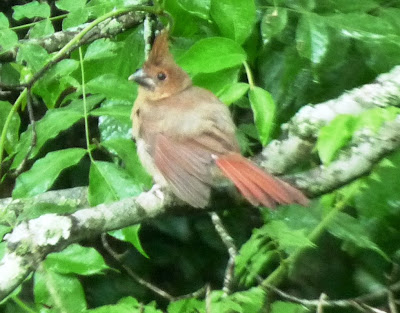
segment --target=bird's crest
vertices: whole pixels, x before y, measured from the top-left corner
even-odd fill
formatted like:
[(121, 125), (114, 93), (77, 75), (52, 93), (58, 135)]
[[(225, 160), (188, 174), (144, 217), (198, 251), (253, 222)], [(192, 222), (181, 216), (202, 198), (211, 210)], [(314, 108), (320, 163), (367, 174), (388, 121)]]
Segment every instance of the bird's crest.
[(169, 51), (168, 40), (169, 34), (168, 30), (164, 29), (155, 39), (154, 43), (149, 56), (147, 62), (157, 65), (162, 63), (166, 59), (172, 58)]

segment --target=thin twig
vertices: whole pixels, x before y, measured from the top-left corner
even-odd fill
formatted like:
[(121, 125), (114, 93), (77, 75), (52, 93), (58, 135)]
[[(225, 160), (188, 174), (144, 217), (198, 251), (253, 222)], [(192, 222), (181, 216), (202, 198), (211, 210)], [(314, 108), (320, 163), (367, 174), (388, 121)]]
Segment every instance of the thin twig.
[(121, 261), (121, 256), (112, 249), (108, 242), (106, 238), (106, 234), (102, 234), (101, 237), (102, 243), (104, 247), (107, 251), (119, 264), (127, 273), (128, 275), (141, 285), (152, 291), (161, 297), (170, 301), (174, 301), (174, 297), (168, 293), (147, 281), (142, 278), (137, 274), (130, 268)]
[(211, 303), (211, 288), (209, 284), (208, 284), (206, 288), (206, 294), (205, 303), (206, 313), (210, 313), (212, 312)]
[(321, 293), (320, 297), (319, 298), (319, 302), (317, 306), (317, 313), (323, 313), (323, 300), (324, 302), (327, 298), (327, 295), (325, 293)]
[(391, 313), (398, 313), (397, 307), (395, 302), (395, 298), (392, 290), (388, 290), (388, 304), (390, 312)]
[(262, 285), (267, 289), (275, 293), (284, 299), (289, 301), (303, 305), (307, 307), (316, 307), (318, 313), (321, 312), (320, 309), (322, 307), (340, 307), (344, 308), (346, 307), (350, 308), (351, 307), (355, 308), (361, 312), (370, 312), (381, 313), (385, 311), (369, 306), (366, 302), (382, 299), (387, 294), (389, 298), (389, 304), (390, 312), (397, 313), (396, 302), (394, 298), (393, 292), (400, 290), (400, 282), (397, 282), (389, 287), (388, 289), (382, 289), (372, 293), (353, 298), (336, 300), (327, 300), (327, 296), (323, 293), (320, 298), (311, 300), (306, 299), (302, 299), (289, 294), (279, 289), (272, 285)]
[(238, 253), (233, 239), (228, 232), (223, 224), (223, 223), (219, 216), (216, 212), (210, 212), (209, 214), (216, 230), (227, 249), (229, 256), (229, 258), (225, 272), (224, 278), (223, 291), (225, 296), (231, 293), (232, 286), (234, 274), (234, 270), (235, 260)]
[(128, 274), (132, 278), (138, 283), (145, 287), (149, 289), (160, 296), (170, 301), (176, 301), (191, 298), (199, 298), (204, 296), (206, 292), (206, 286), (203, 287), (191, 293), (176, 297), (173, 296), (154, 285), (150, 283), (143, 279), (130, 268), (123, 263), (122, 260), (126, 254), (124, 253), (120, 254), (113, 250), (109, 244), (106, 238), (106, 234), (104, 232), (101, 236), (102, 243), (107, 252), (111, 255)]

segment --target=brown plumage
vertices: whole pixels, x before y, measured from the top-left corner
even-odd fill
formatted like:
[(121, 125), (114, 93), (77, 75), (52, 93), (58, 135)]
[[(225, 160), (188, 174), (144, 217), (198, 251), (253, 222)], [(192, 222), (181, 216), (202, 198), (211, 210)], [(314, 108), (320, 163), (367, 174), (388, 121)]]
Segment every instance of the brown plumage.
[(168, 34), (165, 30), (156, 39), (148, 59), (140, 69), (128, 78), (139, 83), (139, 92), (132, 111), (133, 135), (137, 142), (138, 153), (142, 163), (158, 184), (169, 187), (176, 196), (194, 207), (205, 207), (209, 201), (211, 188), (217, 176), (224, 176), (230, 179), (249, 202), (254, 205), (262, 205), (273, 208), (276, 204), (298, 203), (305, 205), (309, 202), (300, 191), (263, 171), (250, 161), (240, 155), (235, 133), (235, 127), (227, 107), (209, 91), (192, 85), (190, 77), (174, 61), (168, 47)]

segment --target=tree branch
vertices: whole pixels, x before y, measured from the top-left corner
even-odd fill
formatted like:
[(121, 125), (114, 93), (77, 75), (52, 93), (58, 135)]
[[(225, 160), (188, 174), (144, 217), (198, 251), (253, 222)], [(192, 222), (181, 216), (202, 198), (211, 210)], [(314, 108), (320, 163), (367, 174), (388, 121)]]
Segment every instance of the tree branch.
[(24, 222), (15, 227), (12, 233), (8, 234), (4, 238), (7, 244), (6, 252), (0, 263), (0, 301), (10, 294), (39, 264), (49, 253), (61, 250), (69, 244), (87, 238), (99, 235), (104, 232), (124, 227), (157, 217), (166, 213), (171, 201), (169, 197), (158, 198), (155, 193), (147, 192), (136, 197), (122, 200), (117, 202), (99, 205), (95, 207), (82, 209), (70, 215), (45, 214), (38, 218)]
[[(87, 44), (101, 38), (111, 38), (116, 36), (116, 35), (141, 24), (144, 18), (144, 13), (139, 11), (135, 12), (131, 12), (105, 21), (99, 24), (95, 27), (82, 38), (83, 43)], [(62, 48), (78, 34), (90, 24), (86, 23), (70, 29), (54, 33), (45, 37), (28, 39), (20, 41), (20, 44), (36, 44), (42, 46), (49, 53), (58, 51)], [(20, 45), (17, 45), (14, 49), (8, 52), (0, 54), (0, 62), (10, 62), (15, 59)]]
[(290, 122), (282, 126), (284, 140), (273, 140), (262, 152), (257, 158), (257, 162), (264, 168), (269, 170), (272, 174), (281, 174), (286, 173), (291, 169), (308, 158), (318, 136), (319, 129), (327, 124), (340, 114), (345, 114), (358, 115), (370, 109), (380, 107), (399, 106), (400, 102), (400, 66), (397, 66), (387, 73), (379, 75), (373, 83), (364, 85), (347, 92), (338, 98), (314, 105), (310, 104), (301, 108), (297, 114), (292, 118)]

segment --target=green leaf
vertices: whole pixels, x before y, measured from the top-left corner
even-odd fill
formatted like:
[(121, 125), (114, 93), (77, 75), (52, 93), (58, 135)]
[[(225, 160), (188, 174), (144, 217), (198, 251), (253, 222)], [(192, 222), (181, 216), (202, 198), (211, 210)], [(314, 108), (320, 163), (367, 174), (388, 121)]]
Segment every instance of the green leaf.
[[(101, 136), (102, 141), (105, 141), (116, 138), (132, 139), (132, 122), (130, 118), (130, 115), (132, 107), (132, 101), (117, 100), (113, 99), (114, 100), (106, 100), (101, 104), (101, 108), (92, 115), (102, 114), (103, 118), (99, 119), (99, 128)], [(121, 110), (118, 114), (117, 110)]]
[(40, 38), (54, 33), (54, 28), (50, 19), (45, 19), (35, 24), (35, 26), (30, 30), (29, 35), (30, 38)]
[(130, 115), (132, 110), (132, 106), (122, 105), (114, 105), (110, 106), (103, 106), (96, 109), (90, 112), (90, 115), (95, 116), (107, 116), (118, 117), (126, 119), (130, 119)]
[(350, 243), (355, 246), (364, 249), (369, 249), (379, 254), (388, 261), (390, 262), (390, 258), (379, 248), (379, 246), (370, 239), (368, 234), (368, 230), (363, 227), (359, 220), (347, 214), (339, 212), (336, 215), (333, 221), (328, 225), (328, 229), (331, 234), (336, 237), (340, 239)]
[(99, 161), (94, 161), (91, 165), (89, 177), (89, 203), (94, 206), (101, 203), (110, 202), (138, 195), (142, 190), (133, 177), (130, 176), (128, 172), (124, 170), (120, 167), (112, 163)]
[(124, 0), (90, 0), (87, 5), (87, 8), (89, 8), (91, 13), (91, 16), (98, 17), (106, 14), (112, 11), (117, 9), (122, 8), (126, 5)]
[(390, 107), (386, 108), (376, 108), (370, 109), (362, 113), (357, 119), (355, 129), (359, 129), (366, 128), (371, 129), (374, 133), (378, 132), (381, 128), (384, 123), (389, 121), (393, 121), (400, 113), (400, 109), (395, 107)]
[(400, 35), (400, 18), (399, 20), (400, 14), (400, 8), (380, 8), (379, 11), (379, 16), (384, 20), (391, 24), (394, 30), (397, 30), (397, 34)]
[(310, 312), (307, 308), (300, 304), (288, 302), (279, 301), (275, 301), (271, 306), (271, 313), (305, 313)]
[(0, 30), (7, 29), (9, 28), (9, 23), (8, 19), (5, 15), (4, 13), (0, 12)]
[(400, 175), (400, 153), (398, 152), (387, 158), (386, 158), (377, 165), (372, 173), (366, 180), (365, 187), (362, 191), (356, 198), (356, 208), (361, 215), (370, 219), (377, 219), (381, 221), (386, 217), (390, 219), (392, 215), (394, 217), (399, 216), (400, 202), (400, 185), (398, 182)]
[(132, 244), (144, 257), (149, 258), (149, 257), (142, 247), (139, 236), (139, 232), (141, 227), (141, 225), (134, 225), (132, 226), (110, 232), (108, 233), (112, 236), (120, 240), (128, 242)]
[(296, 43), (297, 49), (300, 55), (310, 60), (314, 65), (320, 64), (323, 60), (328, 50), (329, 40), (329, 34), (327, 26), (325, 22), (325, 18), (315, 14), (308, 14), (302, 16), (297, 29), (296, 36)]
[(246, 94), (249, 89), (249, 85), (246, 83), (232, 83), (234, 84), (226, 85), (225, 87), (218, 95), (219, 99), (224, 103), (228, 105), (232, 104), (233, 103), (241, 98)]
[(296, 249), (307, 247), (315, 247), (315, 244), (310, 241), (304, 233), (304, 230), (290, 229), (285, 222), (281, 221), (272, 221), (267, 224), (263, 230), (268, 236), (277, 241), (279, 247), (289, 253), (293, 252)]
[(63, 20), (63, 30), (66, 30), (70, 28), (75, 27), (84, 23), (88, 20), (89, 16), (89, 13), (87, 9), (83, 8), (79, 8), (70, 12), (67, 17)]
[(120, 157), (123, 162), (128, 173), (135, 179), (138, 184), (143, 186), (143, 189), (151, 187), (152, 183), (152, 179), (150, 175), (146, 171), (141, 164), (136, 152), (136, 146), (134, 142), (130, 139), (120, 138), (115, 138), (102, 142), (103, 146), (112, 153), (116, 153)]
[(113, 57), (117, 55), (117, 51), (118, 45), (116, 42), (111, 41), (108, 39), (98, 39), (89, 45), (86, 51), (84, 58), (85, 61), (89, 60), (93, 60), (106, 58)]
[(30, 68), (35, 72), (39, 71), (46, 63), (50, 59), (49, 55), (45, 49), (39, 45), (33, 44), (24, 44), (19, 47), (17, 58), (17, 62), (21, 64), (25, 61)]
[(204, 301), (201, 301), (197, 299), (191, 298), (187, 298), (189, 299), (184, 299), (172, 302), (168, 305), (168, 309), (167, 312), (170, 313), (178, 313), (197, 312), (203, 312), (205, 309), (205, 305)]
[(235, 67), (241, 65), (246, 59), (245, 51), (236, 43), (231, 39), (220, 37), (213, 37), (200, 40), (193, 45), (184, 55), (182, 55), (178, 61), (179, 65), (183, 67), (187, 71), (192, 74), (201, 73), (209, 73), (218, 71), (223, 69)]
[(10, 29), (9, 28), (9, 22), (7, 18), (4, 14), (4, 13), (0, 12), (0, 46), (2, 50), (3, 51), (7, 51), (13, 48), (18, 42), (18, 37), (14, 31)]
[(162, 311), (157, 309), (153, 303), (146, 305), (140, 303), (135, 299), (131, 297), (127, 297), (121, 299), (117, 304), (113, 305), (107, 305), (86, 311), (88, 313), (162, 313)]
[[(90, 113), (92, 109), (104, 100), (104, 96), (100, 95), (92, 95), (86, 97), (86, 108), (89, 113)], [(69, 105), (66, 107), (70, 110), (75, 110), (84, 114), (84, 110), (83, 105), (84, 107), (84, 102), (82, 98), (78, 98), (71, 101)]]
[(68, 274), (91, 275), (101, 273), (105, 270), (109, 268), (105, 263), (103, 258), (99, 252), (93, 248), (83, 247), (77, 244), (72, 244), (62, 251), (61, 252), (53, 253), (49, 254), (46, 258), (45, 263), (46, 268), (57, 273), (62, 274)]
[(252, 31), (256, 18), (256, 9), (254, 0), (212, 0), (211, 5), (211, 10), (210, 12), (212, 17), (218, 26), (223, 35), (234, 40), (239, 44), (242, 44), (248, 38)]
[(312, 11), (315, 7), (316, 3), (316, 0), (295, 0), (293, 1), (288, 1), (288, 6), (296, 10), (298, 10), (301, 12), (305, 11), (304, 10), (308, 11)]
[(251, 237), (240, 249), (240, 251), (235, 261), (235, 274), (240, 282), (238, 283), (248, 286), (252, 285), (256, 280), (257, 276), (265, 273), (269, 264), (276, 259), (277, 251), (275, 245), (270, 244), (265, 233), (265, 227), (254, 230)]
[[(12, 116), (6, 132), (5, 143), (5, 148), (6, 152), (10, 155), (15, 152), (16, 147), (18, 140), (20, 124), (20, 119), (18, 114), (14, 113)], [(3, 131), (5, 122), (13, 106), (8, 102), (0, 101), (0, 134)]]
[[(0, 241), (2, 241), (5, 234), (10, 233), (8, 232), (12, 231), (12, 227), (3, 225), (0, 224)], [(0, 258), (1, 260), (1, 256)]]
[(113, 74), (105, 74), (90, 80), (87, 84), (87, 91), (93, 93), (99, 93), (104, 95), (110, 99), (121, 99), (131, 101), (133, 102), (135, 100), (135, 96), (134, 87), (132, 83), (127, 80)]
[(334, 1), (319, 1), (318, 5), (320, 10), (324, 10), (328, 13), (335, 12), (341, 12), (345, 13), (350, 12), (367, 12), (377, 8), (381, 11), (382, 7), (374, 0), (351, 1), (345, 0), (336, 0)]
[[(35, 128), (37, 136), (36, 144), (31, 153), (30, 158), (31, 159), (35, 157), (46, 142), (56, 137), (61, 132), (69, 128), (83, 117), (82, 113), (76, 110), (72, 110), (67, 107), (65, 108), (49, 110), (42, 119), (36, 122)], [(29, 150), (32, 139), (32, 129), (30, 125), (27, 130), (22, 134), (17, 149), (18, 153), (15, 157), (12, 165), (12, 169), (17, 168), (25, 157)]]
[(274, 101), (271, 95), (265, 90), (259, 87), (254, 87), (249, 90), (249, 98), (254, 116), (255, 122), (260, 138), (262, 145), (266, 144), (270, 138), (271, 133), (274, 125), (274, 121), (276, 112), (276, 106)]
[(199, 73), (195, 75), (192, 79), (195, 86), (202, 87), (211, 91), (215, 94), (219, 94), (225, 89), (227, 85), (233, 84), (238, 82), (239, 74), (240, 71), (238, 67), (233, 68), (229, 68), (221, 70), (216, 72), (208, 73)]
[(390, 35), (397, 35), (397, 31), (391, 23), (379, 17), (374, 16), (369, 14), (359, 13), (349, 13), (347, 14), (336, 14), (329, 16), (324, 16), (324, 21), (336, 29), (341, 31), (341, 33), (345, 36), (356, 39), (361, 40), (369, 39), (377, 41), (378, 40), (390, 40)]
[(32, 19), (33, 18), (38, 17), (45, 18), (49, 18), (50, 16), (50, 6), (45, 2), (40, 3), (37, 1), (33, 1), (23, 5), (21, 5), (13, 6), (14, 13), (13, 14), (13, 18), (18, 21), (24, 18)]
[(87, 0), (59, 0), (57, 1), (56, 2), (56, 7), (60, 9), (60, 10), (69, 11), (73, 11), (75, 10), (84, 8), (86, 4)]
[(336, 156), (339, 150), (345, 146), (351, 139), (355, 129), (356, 123), (356, 119), (354, 116), (346, 115), (340, 115), (333, 120), (327, 125), (321, 128), (319, 132), (316, 146), (318, 151), (319, 156), (321, 160), (324, 164), (329, 164)]
[(42, 307), (47, 307), (52, 308), (52, 311), (57, 312), (73, 313), (86, 311), (86, 302), (83, 288), (78, 278), (70, 275), (62, 275), (51, 270), (47, 270), (45, 266), (40, 270), (36, 271), (34, 275), (34, 291), (35, 303), (40, 303)]
[(388, 36), (381, 39), (382, 40), (370, 39), (364, 39), (360, 40), (357, 44), (359, 50), (363, 52), (365, 61), (368, 66), (377, 73), (381, 73), (390, 71), (393, 67), (400, 64), (400, 55), (398, 52), (400, 48), (400, 36)]
[(48, 153), (45, 157), (36, 161), (30, 170), (21, 174), (17, 179), (15, 187), (13, 191), (13, 198), (21, 198), (30, 197), (44, 192), (48, 190), (63, 170), (77, 164), (87, 152), (85, 149), (75, 148), (69, 148), (71, 149), (60, 150)]
[(259, 287), (254, 288), (244, 291), (236, 292), (230, 295), (229, 296), (230, 300), (240, 305), (242, 312), (246, 313), (247, 312), (259, 312), (265, 307), (266, 291)]
[(268, 43), (273, 37), (282, 32), (286, 25), (287, 25), (288, 19), (287, 9), (278, 7), (274, 8), (267, 8), (262, 18), (261, 23), (261, 33), (264, 44)]
[[(6, 247), (6, 242), (4, 241), (0, 241), (0, 262), (3, 257), (5, 253), (6, 248), (7, 246)], [(4, 302), (0, 301), (0, 305)], [(1, 239), (3, 236), (5, 235), (1, 236)]]
[(35, 85), (33, 89), (34, 93), (42, 97), (48, 108), (54, 108), (57, 103), (61, 94), (67, 89), (71, 87), (71, 86), (79, 89), (80, 85), (76, 79), (71, 75), (77, 70), (79, 66), (79, 62), (75, 60), (70, 59), (66, 59), (59, 62), (46, 73)]
[(190, 13), (203, 19), (208, 19), (209, 17), (209, 12), (211, 4), (211, 0), (178, 0), (178, 4), (185, 10)]

